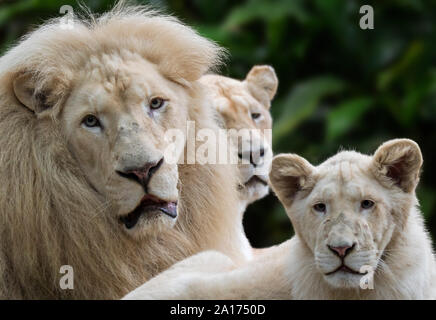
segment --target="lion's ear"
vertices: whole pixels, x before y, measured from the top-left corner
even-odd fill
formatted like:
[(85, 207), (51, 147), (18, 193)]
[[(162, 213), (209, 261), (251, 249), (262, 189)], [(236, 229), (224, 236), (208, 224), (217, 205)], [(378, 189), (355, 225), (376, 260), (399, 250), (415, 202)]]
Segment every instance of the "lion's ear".
[(274, 70), (271, 66), (264, 65), (260, 66), (254, 66), (247, 75), (245, 81), (251, 94), (260, 102), (269, 109), (271, 104), (271, 101), (274, 97), (276, 93), (278, 85), (278, 80), (276, 74)]
[(50, 105), (48, 104), (46, 95), (44, 93), (36, 91), (36, 81), (31, 73), (22, 73), (17, 75), (13, 81), (13, 88), (16, 98), (25, 106), (35, 113), (39, 113), (44, 111), (50, 108)]
[(404, 192), (409, 193), (414, 191), (419, 181), (419, 176), (423, 161), (422, 155), (418, 144), (411, 140), (407, 139), (395, 139), (384, 143), (378, 148), (373, 157), (372, 167), (375, 175), (383, 184), (390, 186), (395, 185), (401, 188)]
[(271, 186), (274, 191), (282, 203), (287, 207), (291, 205), (298, 191), (299, 191), (308, 186), (309, 182), (311, 179), (315, 169), (306, 159), (294, 154), (281, 154), (274, 157), (269, 175)]

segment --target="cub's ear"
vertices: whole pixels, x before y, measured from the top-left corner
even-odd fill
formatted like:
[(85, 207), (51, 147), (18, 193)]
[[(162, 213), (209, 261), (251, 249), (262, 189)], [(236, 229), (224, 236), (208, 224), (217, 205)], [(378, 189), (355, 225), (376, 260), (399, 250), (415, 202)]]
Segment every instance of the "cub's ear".
[(274, 70), (271, 66), (263, 65), (261, 66), (254, 66), (250, 71), (246, 77), (245, 81), (249, 90), (252, 95), (268, 109), (270, 108), (271, 102), (275, 95), (277, 90), (278, 84), (278, 80), (276, 74)]
[(308, 187), (314, 173), (315, 169), (306, 159), (294, 154), (281, 154), (274, 157), (272, 162), (270, 174), (269, 175), (271, 187), (278, 197), (281, 202), (287, 207), (291, 205), (298, 191)]
[(35, 113), (39, 113), (51, 108), (47, 100), (47, 95), (41, 91), (37, 92), (36, 86), (37, 82), (34, 76), (30, 73), (22, 73), (17, 75), (13, 81), (13, 87), (14, 93), (16, 97), (24, 106), (28, 108)]
[(375, 175), (382, 183), (388, 186), (396, 185), (401, 188), (404, 192), (409, 193), (414, 191), (419, 181), (419, 176), (423, 161), (422, 155), (418, 144), (411, 140), (407, 139), (396, 139), (385, 142), (378, 148), (373, 157), (372, 164), (372, 168)]

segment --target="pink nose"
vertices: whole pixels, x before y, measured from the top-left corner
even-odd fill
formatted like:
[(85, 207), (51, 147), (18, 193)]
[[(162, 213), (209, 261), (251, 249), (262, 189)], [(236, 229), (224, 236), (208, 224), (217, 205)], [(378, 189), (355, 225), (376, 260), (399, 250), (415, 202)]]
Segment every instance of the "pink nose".
[(146, 163), (140, 167), (134, 167), (126, 168), (123, 170), (117, 170), (116, 172), (121, 176), (135, 181), (139, 183), (146, 189), (149, 181), (154, 173), (159, 169), (162, 164), (164, 160), (162, 157), (159, 161), (155, 162), (150, 162)]
[(353, 249), (355, 245), (354, 243), (352, 246), (336, 246), (338, 247), (327, 245), (330, 250), (337, 255), (342, 258), (343, 258), (350, 253)]

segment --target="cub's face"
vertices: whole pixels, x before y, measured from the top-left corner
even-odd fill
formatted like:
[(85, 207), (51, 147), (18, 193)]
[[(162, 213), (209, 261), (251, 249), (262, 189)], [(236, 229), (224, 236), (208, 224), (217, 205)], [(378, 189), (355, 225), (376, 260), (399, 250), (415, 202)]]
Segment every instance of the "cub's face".
[[(140, 58), (125, 61), (116, 57), (107, 57), (103, 59), (92, 58), (80, 75), (60, 114), (60, 124), (67, 141), (67, 145), (82, 171), (87, 182), (101, 197), (104, 202), (113, 209), (114, 216), (110, 217), (120, 229), (135, 237), (153, 233), (174, 224), (177, 217), (178, 191), (178, 174), (177, 165), (168, 163), (163, 155), (168, 143), (164, 138), (166, 130), (176, 128), (184, 130), (187, 118), (188, 95), (181, 86), (163, 77), (154, 65)], [(102, 211), (106, 208), (95, 208)], [(24, 94), (21, 99), (26, 99)]]
[(269, 131), (272, 127), (272, 120), (269, 110), (278, 85), (278, 81), (272, 66), (255, 66), (250, 71), (245, 80), (241, 81), (217, 75), (206, 75), (199, 80), (207, 86), (214, 107), (218, 113), (219, 121), (226, 129), (232, 129), (229, 134), (235, 147), (232, 151), (237, 155), (241, 182), (238, 188), (242, 208), (268, 194), (269, 190), (268, 183), (268, 172), (272, 158), (272, 152)]
[(353, 152), (341, 152), (317, 167), (313, 167), (304, 159), (295, 155), (280, 155), (273, 160), (271, 175), (271, 181), (273, 188), (285, 206), (298, 236), (305, 242), (312, 252), (317, 269), (331, 286), (338, 288), (358, 288), (362, 278), (366, 273), (375, 271), (382, 262), (385, 251), (397, 229), (400, 230), (414, 201), (414, 190), (418, 181), (418, 175), (422, 162), (421, 154), (418, 146), (410, 140), (403, 139), (390, 141), (381, 146), (372, 157)]

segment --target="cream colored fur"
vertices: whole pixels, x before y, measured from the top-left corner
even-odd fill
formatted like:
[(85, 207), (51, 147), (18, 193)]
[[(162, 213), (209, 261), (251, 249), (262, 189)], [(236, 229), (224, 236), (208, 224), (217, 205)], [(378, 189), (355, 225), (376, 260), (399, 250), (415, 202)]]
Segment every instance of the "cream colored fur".
[[(57, 18), (38, 28), (0, 58), (0, 232), (0, 297), (12, 299), (69, 298), (115, 299), (121, 297), (177, 261), (203, 250), (213, 249), (221, 251), (238, 263), (243, 262), (250, 254), (248, 242), (244, 235), (238, 214), (238, 200), (234, 190), (236, 183), (236, 168), (224, 165), (172, 165), (164, 163), (150, 181), (150, 196), (178, 202), (178, 221), (157, 214), (155, 219), (142, 217), (135, 229), (127, 230), (119, 220), (141, 201), (145, 191), (138, 184), (115, 173), (124, 166), (158, 160), (166, 143), (162, 134), (168, 128), (184, 128), (187, 120), (195, 121), (197, 128), (217, 128), (204, 95), (203, 87), (196, 79), (218, 64), (222, 53), (219, 48), (173, 18), (155, 13), (141, 7), (127, 7), (121, 2), (114, 10), (102, 16), (76, 20), (72, 30), (62, 29)], [(62, 290), (59, 284), (61, 265), (71, 265), (74, 271), (74, 290)], [(103, 124), (103, 129), (85, 128), (80, 119), (87, 114), (97, 114)], [(150, 99), (157, 95), (170, 99), (165, 111), (150, 111)]]
[[(269, 141), (265, 130), (272, 130), (272, 120), (270, 112), (271, 102), (277, 92), (278, 80), (274, 70), (271, 66), (261, 65), (252, 67), (243, 81), (213, 74), (205, 75), (200, 80), (208, 89), (208, 94), (214, 108), (218, 112), (217, 120), (225, 129), (234, 129), (240, 131), (243, 141), (239, 142), (234, 139), (233, 144), (238, 146), (232, 150), (240, 156), (238, 165), (241, 179), (238, 189), (241, 215), (245, 212), (247, 206), (255, 201), (264, 197), (269, 193), (268, 182), (268, 171), (271, 164), (272, 154), (271, 141)], [(245, 129), (252, 130), (251, 134), (242, 134)], [(243, 164), (242, 159), (247, 160)]]
[[(153, 299), (158, 298), (253, 299), (436, 299), (436, 263), (430, 239), (425, 229), (415, 194), (422, 162), (422, 156), (417, 144), (407, 138), (387, 141), (371, 157), (355, 152), (343, 151), (315, 168), (298, 155), (279, 155), (274, 158), (270, 175), (272, 187), (285, 207), (296, 231), (296, 236), (242, 267), (235, 267), (229, 272), (225, 256), (216, 253), (213, 264), (222, 266), (222, 272), (203, 273), (188, 259), (177, 264), (170, 270), (161, 274), (131, 294), (127, 298)], [(339, 247), (354, 245), (344, 259), (344, 265), (356, 271), (374, 269), (373, 288), (362, 288), (362, 278), (369, 275), (353, 274), (338, 269), (341, 259), (326, 246)], [(194, 272), (181, 274), (181, 282), (170, 276), (176, 274), (178, 266), (188, 269), (188, 265)], [(167, 292), (173, 283), (180, 285), (176, 292)], [(372, 208), (362, 204), (365, 199), (375, 202)], [(207, 253), (201, 253), (191, 261), (202, 261), (199, 256)], [(325, 210), (320, 210), (320, 203), (325, 203)]]

